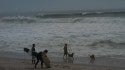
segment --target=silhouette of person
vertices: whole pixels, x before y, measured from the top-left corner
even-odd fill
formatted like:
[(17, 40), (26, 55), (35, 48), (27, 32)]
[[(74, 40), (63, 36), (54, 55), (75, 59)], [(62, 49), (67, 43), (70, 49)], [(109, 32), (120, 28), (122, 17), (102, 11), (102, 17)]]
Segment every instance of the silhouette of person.
[(32, 44), (31, 52), (32, 58), (32, 63), (35, 64), (35, 55), (34, 57), (35, 50), (35, 44)]
[(68, 54), (67, 44), (65, 44), (63, 49), (64, 51), (63, 59), (66, 55), (66, 59)]

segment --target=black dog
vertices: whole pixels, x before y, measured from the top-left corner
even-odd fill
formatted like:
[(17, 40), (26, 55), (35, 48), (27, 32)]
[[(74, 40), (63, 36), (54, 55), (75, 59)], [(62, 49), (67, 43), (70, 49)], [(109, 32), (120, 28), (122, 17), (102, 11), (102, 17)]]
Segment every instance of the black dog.
[(68, 57), (67, 62), (69, 63), (73, 63), (74, 59), (74, 53), (70, 53), (70, 55), (68, 52)]
[(74, 54), (74, 53), (69, 54), (68, 52), (68, 57), (69, 57), (73, 58), (74, 61)]
[[(35, 69), (40, 60), (41, 64), (41, 68), (43, 68), (43, 62), (44, 64), (42, 56), (43, 53), (46, 54), (48, 53), (48, 50), (44, 50), (43, 52), (38, 52), (40, 53), (35, 52), (34, 51), (32, 55), (36, 57), (37, 61), (35, 64)], [(24, 52), (29, 53), (30, 51), (30, 49), (26, 48), (24, 48)], [(51, 67), (46, 67), (49, 68)]]

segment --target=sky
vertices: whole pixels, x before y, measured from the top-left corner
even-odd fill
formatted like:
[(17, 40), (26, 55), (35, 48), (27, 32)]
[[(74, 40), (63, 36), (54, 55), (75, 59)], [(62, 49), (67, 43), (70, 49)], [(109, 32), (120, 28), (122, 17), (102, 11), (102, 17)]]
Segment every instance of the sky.
[(38, 11), (47, 11), (62, 10), (72, 10), (87, 9), (125, 9), (125, 0), (0, 0), (0, 12), (23, 12)]

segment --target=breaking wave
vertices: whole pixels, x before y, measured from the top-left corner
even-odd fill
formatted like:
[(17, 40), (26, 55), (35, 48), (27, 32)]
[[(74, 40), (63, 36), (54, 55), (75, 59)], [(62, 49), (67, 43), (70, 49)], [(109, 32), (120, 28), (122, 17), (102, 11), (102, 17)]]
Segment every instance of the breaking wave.
[(24, 23), (25, 22), (29, 23), (36, 22), (35, 18), (29, 17), (20, 16), (16, 16), (14, 17), (5, 17), (1, 18), (1, 21), (4, 22), (19, 22)]
[(86, 12), (72, 13), (53, 13), (41, 14), (40, 16), (40, 14), (35, 17), (42, 18), (59, 18), (72, 17), (107, 17), (105, 16), (110, 17), (119, 17), (123, 16), (121, 17), (125, 16), (125, 12), (124, 11), (120, 12), (122, 11), (118, 12)]
[[(125, 42), (119, 43), (109, 40), (99, 40), (101, 41), (97, 41), (92, 43), (86, 46), (94, 46), (98, 47), (96, 48), (103, 47), (114, 48), (117, 49), (115, 48), (120, 49), (124, 48), (125, 44)], [(95, 48), (96, 47), (94, 47), (94, 48)]]
[[(11, 23), (15, 22), (24, 23), (32, 23), (36, 22), (40, 23), (38, 22), (43, 23), (69, 23), (84, 22), (82, 23), (87, 22), (91, 23), (96, 21), (91, 21), (87, 19), (87, 21), (85, 17), (125, 17), (125, 12), (82, 12), (84, 13), (80, 12), (82, 13), (45, 13), (47, 14), (43, 13), (45, 14), (40, 13), (42, 14), (37, 13), (36, 16), (27, 16), (29, 17), (23, 16), (15, 16), (1, 17), (0, 20), (1, 22), (5, 22), (9, 23), (7, 22)], [(40, 15), (37, 15), (38, 14)]]

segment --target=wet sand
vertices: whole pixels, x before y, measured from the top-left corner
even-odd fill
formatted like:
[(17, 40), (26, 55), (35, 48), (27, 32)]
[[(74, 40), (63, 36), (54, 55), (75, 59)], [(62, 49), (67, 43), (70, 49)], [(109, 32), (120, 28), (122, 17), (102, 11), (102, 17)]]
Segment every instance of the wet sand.
[(38, 65), (36, 69), (34, 68), (34, 64), (32, 64), (30, 59), (20, 59), (14, 58), (0, 57), (0, 70), (120, 70), (125, 70), (125, 67), (121, 67), (109, 66), (100, 65), (88, 64), (76, 64), (64, 62), (55, 62), (51, 61), (51, 68), (46, 68), (45, 66), (41, 69), (40, 64), (40, 62)]

